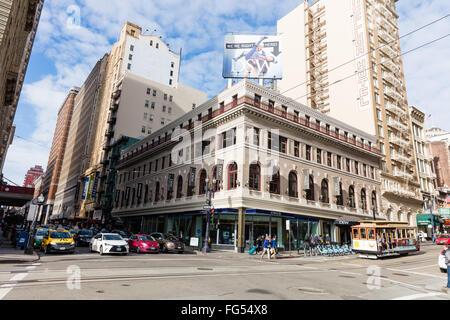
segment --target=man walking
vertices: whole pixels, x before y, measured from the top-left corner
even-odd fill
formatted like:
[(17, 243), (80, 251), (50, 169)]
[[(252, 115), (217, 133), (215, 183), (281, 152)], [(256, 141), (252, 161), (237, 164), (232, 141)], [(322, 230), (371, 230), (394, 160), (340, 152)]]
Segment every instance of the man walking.
[(445, 244), (444, 249), (445, 263), (447, 267), (447, 287), (446, 285), (447, 290), (450, 289), (450, 251), (447, 244), (446, 246)]

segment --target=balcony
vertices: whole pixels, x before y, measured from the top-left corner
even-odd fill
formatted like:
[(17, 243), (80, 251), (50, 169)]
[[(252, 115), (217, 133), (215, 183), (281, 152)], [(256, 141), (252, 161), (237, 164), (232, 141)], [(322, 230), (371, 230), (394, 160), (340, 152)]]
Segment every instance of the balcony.
[(113, 112), (117, 111), (117, 110), (119, 106), (119, 101), (113, 101), (110, 106), (109, 110)]
[(380, 51), (384, 53), (387, 57), (391, 58), (391, 59), (397, 56), (398, 55), (390, 46), (390, 44), (385, 44), (387, 45), (383, 45), (380, 47)]
[(382, 60), (381, 64), (383, 65), (392, 71), (392, 72), (397, 73), (399, 72), (399, 67), (395, 64), (394, 63), (391, 59), (386, 59), (386, 58)]
[(107, 123), (109, 124), (113, 124), (115, 123), (117, 118), (116, 117), (115, 115), (110, 115), (110, 117), (108, 119)]
[(404, 131), (408, 130), (407, 126), (403, 124), (397, 120), (393, 120), (392, 117), (387, 123), (387, 125), (399, 131)]
[(390, 43), (394, 41), (395, 40), (393, 36), (388, 32), (383, 29), (378, 29), (378, 33), (379, 37), (385, 41), (385, 42)]
[(391, 73), (387, 73), (383, 78), (387, 81), (391, 83), (394, 87), (401, 87), (401, 81)]
[(406, 111), (394, 104), (390, 103), (386, 103), (385, 108), (386, 106), (386, 110), (387, 110), (398, 116), (404, 116), (406, 115)]
[(409, 158), (403, 155), (398, 154), (400, 153), (395, 152), (391, 157), (392, 160), (399, 162), (403, 164), (410, 164), (411, 162), (411, 158)]
[(402, 138), (398, 137), (392, 137), (394, 138), (390, 139), (390, 142), (405, 149), (409, 149), (410, 147), (410, 142)]

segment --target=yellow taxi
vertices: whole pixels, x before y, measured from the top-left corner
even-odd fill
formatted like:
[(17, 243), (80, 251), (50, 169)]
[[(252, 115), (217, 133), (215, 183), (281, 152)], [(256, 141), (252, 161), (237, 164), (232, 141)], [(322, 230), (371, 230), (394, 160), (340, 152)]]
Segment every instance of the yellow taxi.
[(74, 253), (75, 249), (75, 242), (72, 235), (69, 231), (65, 230), (48, 230), (44, 236), (42, 240), (41, 246), (41, 250), (45, 252), (46, 254), (50, 252), (63, 252)]

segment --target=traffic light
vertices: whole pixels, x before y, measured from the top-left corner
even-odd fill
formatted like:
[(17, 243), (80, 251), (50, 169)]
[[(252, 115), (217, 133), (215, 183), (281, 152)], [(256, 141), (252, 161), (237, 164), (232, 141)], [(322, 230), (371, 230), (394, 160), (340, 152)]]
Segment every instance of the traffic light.
[(210, 214), (210, 222), (214, 222), (214, 220), (215, 210), (213, 209), (211, 209)]

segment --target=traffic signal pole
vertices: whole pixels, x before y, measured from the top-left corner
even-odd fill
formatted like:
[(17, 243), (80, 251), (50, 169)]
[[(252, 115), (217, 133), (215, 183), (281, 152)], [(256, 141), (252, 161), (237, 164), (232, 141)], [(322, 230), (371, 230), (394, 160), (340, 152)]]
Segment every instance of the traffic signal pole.
[(209, 238), (209, 234), (210, 230), (209, 229), (211, 217), (211, 209), (212, 211), (211, 199), (215, 189), (215, 186), (216, 182), (213, 182), (210, 186), (209, 181), (207, 181), (207, 197), (206, 206), (208, 206), (208, 209), (206, 209), (206, 229), (205, 234), (204, 245), (202, 249), (202, 253), (205, 254), (210, 251), (209, 250), (209, 243), (208, 245)]

